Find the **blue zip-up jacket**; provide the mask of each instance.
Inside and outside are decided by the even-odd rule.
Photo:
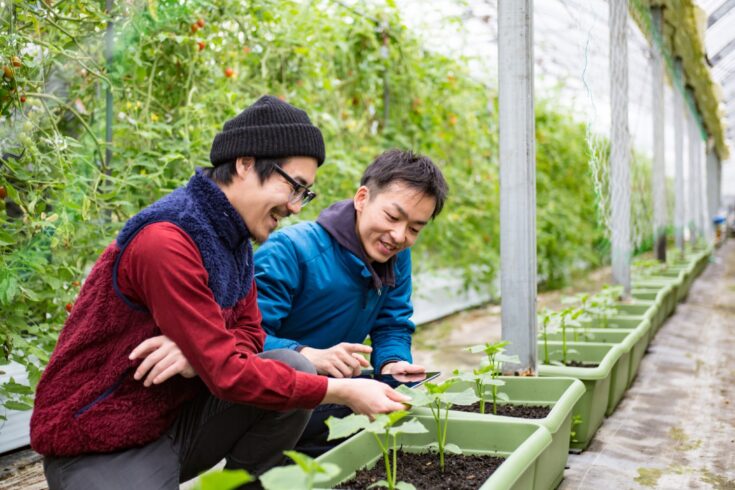
[[[258,292],[258,302],[262,315],[262,325],[267,334],[264,350],[283,348],[295,349],[301,346],[323,349],[337,345],[341,342],[362,343],[369,334],[373,348],[371,363],[376,370],[381,369],[387,362],[401,360],[412,362],[410,347],[415,325],[409,320],[414,311],[411,302],[411,257],[409,248],[397,254],[394,267],[395,286],[374,287],[371,272],[362,260],[342,246],[317,222],[305,222],[274,232],[255,254],[255,274]]]

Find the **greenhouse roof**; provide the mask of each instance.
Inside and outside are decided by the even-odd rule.
[[[699,4],[705,12],[707,17],[706,32],[706,52],[708,61],[712,69],[712,75],[714,79],[722,88],[722,101],[726,126],[726,136],[731,144],[735,139],[735,0],[699,0]]]

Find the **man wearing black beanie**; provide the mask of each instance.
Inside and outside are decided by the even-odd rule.
[[[195,477],[224,458],[228,469],[244,468],[257,476],[283,460],[282,451],[293,448],[314,407],[322,403],[342,403],[358,413],[385,413],[404,408],[407,398],[379,382],[353,379],[328,379],[317,375],[313,366],[299,353],[285,349],[262,353],[264,339],[254,280],[252,240],[263,242],[283,217],[297,212],[316,196],[309,188],[325,155],[322,135],[303,111],[267,95],[228,122],[214,140],[210,156],[213,168],[199,169],[187,184],[133,216],[97,261],[84,284],[39,383],[31,423],[31,446],[44,456],[44,468],[50,489],[178,488],[180,482]]]

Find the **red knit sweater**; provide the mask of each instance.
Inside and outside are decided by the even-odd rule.
[[[145,307],[149,311],[138,311],[125,304],[112,288],[113,265],[119,250],[114,242],[105,250],[93,268],[66,323],[50,361],[39,382],[31,425],[31,445],[38,453],[60,456],[112,451],[143,445],[160,437],[173,421],[183,403],[205,388],[221,399],[277,410],[314,407],[325,397],[327,378],[297,372],[281,362],[261,359],[252,354],[262,351],[265,334],[261,328],[255,287],[232,308],[223,309],[216,303],[207,283],[207,274],[195,243],[185,232],[173,224],[161,222],[146,226],[127,247],[118,267],[118,282],[121,291],[129,300]],[[163,333],[176,343],[198,374],[197,378],[187,379],[177,376],[161,384],[146,388],[132,377],[137,361],[129,361],[129,353],[143,340]]]

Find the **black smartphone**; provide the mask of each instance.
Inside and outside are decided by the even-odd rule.
[[[425,382],[435,379],[440,375],[439,371],[410,374],[399,374],[393,375],[376,373],[371,369],[364,369],[358,377],[372,379],[385,383],[394,388],[403,385],[412,388],[419,386]]]

